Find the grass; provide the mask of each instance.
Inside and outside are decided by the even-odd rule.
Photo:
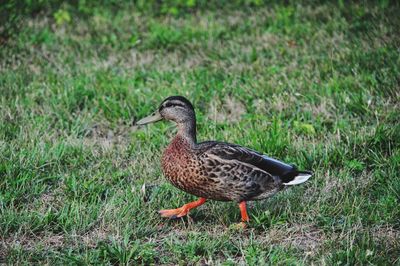
[[[21,30],[10,37],[0,54],[0,264],[197,264],[250,265],[273,264],[287,265],[310,264],[338,265],[369,264],[399,264],[400,244],[400,118],[400,59],[399,4],[386,2],[380,4],[358,3],[264,3],[251,1],[247,5],[213,9],[191,7],[182,12],[176,7],[160,13],[146,12],[126,3],[115,12],[101,5],[89,14],[76,12],[73,6],[63,4],[57,10],[23,18]],[[230,226],[239,220],[239,211],[235,203],[209,202],[182,220],[164,220],[157,215],[159,209],[177,207],[195,198],[176,189],[161,176],[160,153],[175,133],[174,126],[165,122],[138,129],[131,126],[133,121],[152,112],[166,96],[182,94],[193,101],[197,111],[199,140],[218,139],[245,145],[306,169],[313,169],[316,173],[307,184],[288,189],[270,199],[250,204],[250,227],[239,232]]]

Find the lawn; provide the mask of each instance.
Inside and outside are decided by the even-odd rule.
[[[400,4],[394,1],[347,3],[340,1],[321,3],[314,1],[246,1],[222,2],[188,1],[144,2],[104,1],[92,7],[89,1],[73,1],[69,4],[49,1],[31,12],[24,12],[9,4],[7,15],[22,14],[9,24],[0,49],[0,264],[139,264],[260,265],[264,264],[295,265],[400,264],[400,29]],[[244,231],[232,226],[241,219],[236,203],[211,201],[191,212],[189,217],[178,220],[167,220],[159,217],[157,210],[177,207],[196,198],[173,187],[162,175],[160,164],[162,152],[177,131],[172,123],[163,122],[139,128],[132,123],[154,111],[165,97],[181,94],[192,101],[197,112],[198,140],[222,140],[247,146],[316,173],[307,183],[289,188],[270,199],[249,204],[250,224]]]

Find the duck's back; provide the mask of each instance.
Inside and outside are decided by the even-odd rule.
[[[209,141],[198,144],[197,149],[199,154],[202,154],[202,164],[205,168],[205,172],[210,176],[215,176],[222,185],[225,193],[230,200],[238,201],[249,200],[256,200],[266,198],[273,195],[283,188],[282,180],[278,177],[261,167],[260,162],[265,159],[260,154],[247,148],[238,145],[222,142]],[[282,167],[292,168],[292,166],[284,164]],[[289,172],[289,169],[284,170]]]
[[[229,143],[208,141],[191,146],[183,137],[176,136],[164,152],[162,160],[162,165],[163,171],[167,179],[175,186],[187,192],[198,196],[221,201],[231,200],[236,201],[261,199],[271,196],[283,188],[282,180],[276,176],[261,168],[263,163],[270,167],[271,162],[264,162],[262,155],[243,147]],[[282,163],[281,168],[286,171],[293,167]],[[275,165],[279,166],[280,161],[276,161]]]

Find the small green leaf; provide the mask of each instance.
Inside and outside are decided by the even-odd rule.
[[[168,13],[172,15],[174,15],[174,16],[179,14],[179,11],[177,7],[171,7],[168,9]]]
[[[56,22],[56,24],[60,26],[61,25],[66,24],[64,23],[69,23],[71,21],[71,17],[68,11],[61,9],[60,9],[54,13],[54,18]]]
[[[316,132],[314,126],[312,124],[304,123],[296,121],[295,121],[293,125],[296,130],[306,135],[314,135]]]
[[[190,8],[195,6],[196,4],[196,0],[187,0],[186,2],[186,6]]]

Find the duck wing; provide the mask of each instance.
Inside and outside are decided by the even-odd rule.
[[[202,147],[203,152],[207,154],[219,157],[224,160],[234,160],[251,165],[256,168],[260,169],[277,178],[279,178],[284,185],[293,185],[305,182],[312,174],[312,172],[306,171],[298,171],[296,166],[290,165],[245,147],[235,144],[209,141],[207,142],[200,143],[199,147]]]

